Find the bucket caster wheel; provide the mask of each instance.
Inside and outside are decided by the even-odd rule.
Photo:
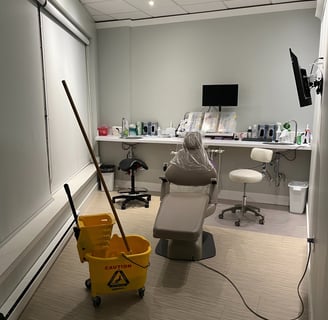
[[[219,219],[223,219],[223,214],[222,213],[218,215]]]
[[[96,297],[92,297],[93,306],[96,308],[100,306],[101,302],[101,298],[98,296],[94,296]]]
[[[143,288],[139,288],[138,290],[138,294],[140,298],[143,298],[144,296],[145,290],[144,286]]]
[[[263,218],[259,220],[259,224],[264,225],[264,218]]]
[[[235,226],[239,227],[240,225],[240,221],[235,221]]]
[[[85,281],[85,286],[89,291],[91,288],[91,279],[90,278],[86,280]]]

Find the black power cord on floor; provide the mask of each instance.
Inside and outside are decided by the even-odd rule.
[[[303,314],[304,312],[304,303],[300,293],[300,287],[303,281],[305,276],[308,269],[309,264],[312,250],[312,245],[314,242],[314,238],[308,238],[307,241],[309,245],[308,255],[306,264],[304,270],[304,271],[298,283],[297,288],[297,292],[299,299],[301,303],[301,310],[297,316],[287,320],[296,320],[300,318]],[[237,292],[246,308],[252,313],[259,318],[265,320],[271,320],[259,314],[250,307],[247,303],[245,299],[238,288],[230,278],[221,272],[199,261],[197,261],[197,263],[210,270],[217,273],[227,280],[233,287],[236,291]]]

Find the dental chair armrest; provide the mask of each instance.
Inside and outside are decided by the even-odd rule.
[[[161,181],[162,181],[161,186],[160,200],[162,200],[166,194],[168,194],[170,191],[170,182],[164,177],[160,177]]]

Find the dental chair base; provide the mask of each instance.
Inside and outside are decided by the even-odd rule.
[[[210,258],[215,256],[216,254],[215,246],[212,234],[211,234],[203,230],[200,236],[196,242],[185,241],[181,240],[161,239],[158,243],[155,249],[156,254],[160,255],[173,260],[181,260],[196,261]]]

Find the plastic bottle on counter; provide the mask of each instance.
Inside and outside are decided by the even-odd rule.
[[[247,138],[251,138],[252,136],[252,128],[253,127],[249,126],[247,132]]]
[[[129,123],[127,119],[126,118],[122,118],[122,131],[121,136],[123,137],[127,137],[129,134]]]
[[[277,128],[275,136],[275,141],[278,142],[280,141],[281,131],[281,123],[279,122],[277,122]]]
[[[254,124],[252,128],[252,138],[255,138],[253,139],[257,138],[257,131],[258,127],[257,124]]]
[[[304,143],[306,144],[310,144],[311,142],[311,131],[308,124],[307,125],[305,131],[304,139]]]
[[[175,137],[175,132],[176,130],[173,126],[173,121],[170,121],[170,125],[167,129],[166,127],[166,133],[171,137]]]

